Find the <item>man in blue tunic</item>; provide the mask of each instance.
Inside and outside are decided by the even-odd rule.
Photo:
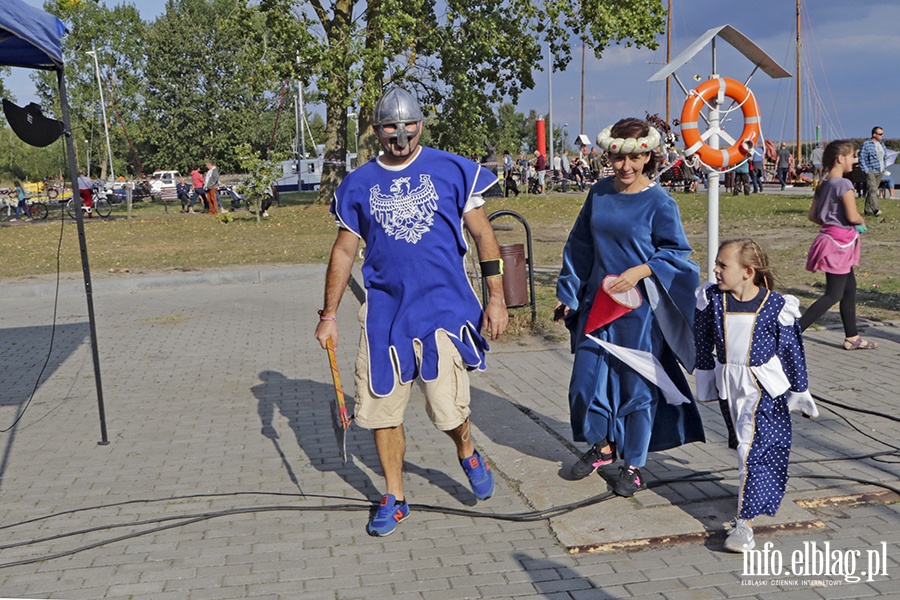
[[[495,174],[462,157],[419,145],[424,120],[416,97],[401,88],[392,86],[375,105],[373,127],[384,153],[347,176],[337,189],[332,207],[339,229],[327,271],[324,304],[315,335],[324,348],[329,340],[338,346],[337,309],[346,288],[360,239],[365,242],[365,259],[362,267],[367,299],[360,311],[361,333],[357,364],[355,421],[361,426],[372,430],[387,488],[380,507],[366,528],[372,536],[388,536],[410,512],[403,490],[402,469],[405,447],[403,417],[413,381],[420,378],[425,390],[427,413],[436,427],[448,434],[456,445],[457,455],[477,499],[485,500],[494,493],[494,479],[489,467],[474,447],[470,436],[468,370],[484,370],[488,343],[480,333],[484,326],[493,341],[506,329],[508,317],[502,288],[500,250],[484,210],[482,194],[497,182]],[[484,311],[465,273],[466,243],[463,224],[473,237],[490,296]]]

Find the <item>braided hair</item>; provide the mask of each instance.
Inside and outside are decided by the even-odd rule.
[[[774,289],[776,277],[767,254],[758,243],[749,238],[737,238],[724,241],[719,246],[720,253],[725,248],[733,246],[737,248],[737,255],[740,265],[745,268],[749,267],[755,270],[753,284],[770,290]]]

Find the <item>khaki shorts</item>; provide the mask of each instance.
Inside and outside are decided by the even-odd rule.
[[[444,331],[437,331],[437,339],[439,360],[438,367],[438,377],[431,382],[418,379],[425,393],[427,414],[436,428],[442,431],[449,431],[464,423],[470,414],[470,389],[468,372],[456,347]],[[359,426],[368,429],[377,429],[401,426],[414,381],[403,384],[399,383],[399,373],[394,365],[396,386],[390,395],[383,397],[374,396],[370,389],[368,375],[368,351],[364,326],[361,333],[356,369],[356,402],[354,419]],[[414,342],[417,360],[421,360],[421,342]],[[360,312],[362,325],[364,325],[365,305]]]

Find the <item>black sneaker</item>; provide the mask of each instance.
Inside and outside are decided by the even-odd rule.
[[[569,475],[572,479],[577,480],[582,479],[592,474],[601,466],[610,464],[615,461],[616,457],[615,445],[611,444],[605,438],[592,446],[588,451],[583,454],[577,462],[570,467]],[[602,448],[610,445],[610,451],[605,453]]]
[[[632,497],[636,491],[647,488],[644,482],[639,468],[634,466],[624,467],[620,467],[620,473],[618,478],[613,485],[613,490],[615,494],[625,497]]]

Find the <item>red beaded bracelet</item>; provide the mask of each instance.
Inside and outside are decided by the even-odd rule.
[[[332,316],[327,316],[323,314],[325,312],[322,310],[318,310],[317,312],[320,318],[320,321],[336,321],[336,317]]]

